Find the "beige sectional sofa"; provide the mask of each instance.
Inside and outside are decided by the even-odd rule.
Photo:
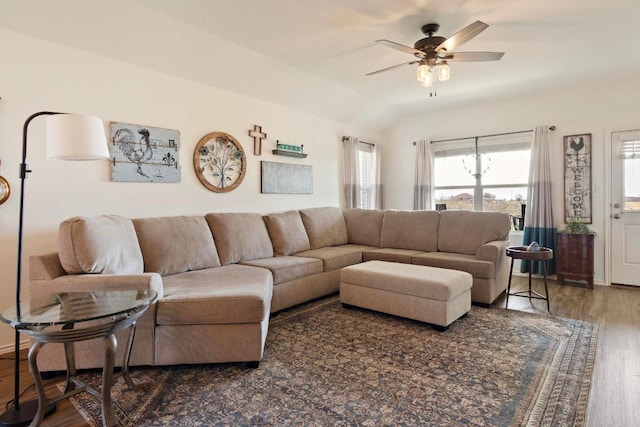
[[[158,293],[158,300],[138,321],[130,365],[162,365],[229,362],[259,362],[262,357],[271,313],[339,291],[341,268],[369,260],[393,261],[466,271],[473,275],[472,301],[488,305],[506,288],[508,271],[505,249],[508,244],[509,219],[506,214],[483,212],[447,211],[340,210],[334,207],[321,207],[261,215],[256,213],[210,213],[203,216],[182,216],[130,219],[118,216],[75,217],[60,224],[58,253],[30,257],[30,298],[38,298],[55,293],[81,290],[132,287],[152,289]],[[76,362],[79,369],[102,366],[103,347],[90,341],[76,344]],[[39,364],[43,371],[62,370],[65,366],[62,348],[47,344],[40,353]]]

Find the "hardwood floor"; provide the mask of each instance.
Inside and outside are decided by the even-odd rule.
[[[640,426],[640,288],[615,286],[608,287],[600,286],[590,289],[581,286],[561,285],[550,279],[549,288],[551,299],[551,313],[556,316],[584,320],[600,324],[599,339],[587,419],[587,427],[625,427]],[[87,425],[72,405],[67,401],[59,402],[56,412],[45,420],[43,427],[77,427]],[[0,404],[8,401],[13,396],[13,361],[5,355],[0,362]],[[509,308],[548,315],[545,301],[514,297],[509,297]],[[527,285],[526,277],[514,276],[512,290],[523,290]],[[26,361],[23,361],[21,373],[22,385],[32,384]],[[61,377],[46,380],[49,396],[57,393],[56,384],[62,381]],[[494,306],[504,307],[506,299],[504,294],[495,301]],[[30,389],[22,400],[35,398],[35,391]],[[534,279],[534,288],[538,290],[542,287],[542,279]]]

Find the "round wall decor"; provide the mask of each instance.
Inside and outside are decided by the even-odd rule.
[[[0,176],[0,204],[2,204],[9,198],[11,191],[10,186],[8,182],[4,177]]]
[[[196,146],[194,154],[194,166],[197,177],[204,186],[210,190],[216,192],[228,192],[233,190],[238,187],[244,178],[246,170],[246,157],[243,149],[241,145],[232,135],[222,132],[212,132],[202,137]]]

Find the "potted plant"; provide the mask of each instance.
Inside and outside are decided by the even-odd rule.
[[[573,234],[583,234],[596,235],[597,233],[590,228],[587,224],[577,219],[570,219],[566,224],[564,229],[563,229],[558,233]]]
[[[564,228],[558,232],[557,239],[557,255],[556,257],[557,269],[556,273],[558,282],[562,282],[566,279],[581,281],[586,281],[589,287],[593,289],[594,257],[593,251],[594,245],[594,236],[597,234],[587,224],[577,219],[570,219],[566,224]]]

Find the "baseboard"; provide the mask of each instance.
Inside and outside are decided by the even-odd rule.
[[[14,352],[14,345],[12,342],[11,344],[7,344],[2,346],[0,346],[0,355],[8,354]],[[30,344],[28,339],[26,340],[22,340],[20,343],[20,350],[26,350],[28,349]]]

